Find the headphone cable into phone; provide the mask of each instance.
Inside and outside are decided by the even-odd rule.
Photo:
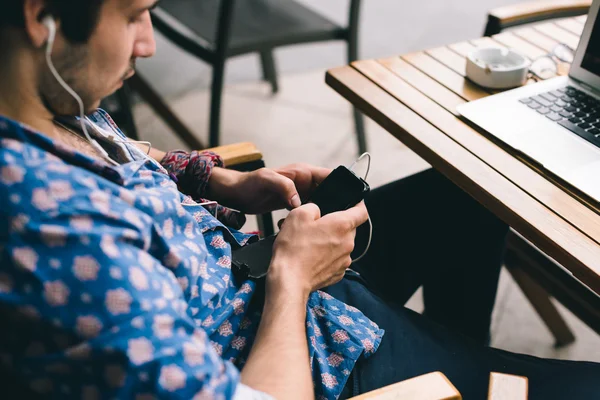
[[[366,181],[370,171],[372,157],[370,153],[365,152],[355,161],[351,165],[348,169],[354,173],[353,169],[359,162],[365,158],[368,158],[367,170],[363,179]],[[355,263],[365,257],[370,248],[372,240],[373,229],[373,225],[369,215],[368,214],[369,232],[369,237],[366,248],[362,254],[357,258],[351,261]]]

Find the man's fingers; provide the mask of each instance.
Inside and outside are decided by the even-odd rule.
[[[268,181],[271,187],[274,192],[279,194],[282,200],[284,201],[288,208],[293,209],[301,206],[301,200],[293,180],[274,171],[270,171],[269,174]]]
[[[312,203],[309,203],[297,208],[293,210],[288,217],[296,215],[300,215],[304,218],[311,221],[315,221],[321,218],[321,214],[320,210],[318,206]]]
[[[346,211],[349,215],[349,217],[353,223],[353,229],[356,229],[367,221],[369,217],[368,211],[364,202],[364,200],[354,207]]]
[[[322,183],[325,179],[332,171],[331,169],[300,163],[298,164],[294,164],[277,169],[276,172],[293,180],[300,194],[304,198],[308,198],[315,187]]]
[[[368,212],[364,202],[360,202],[360,203],[353,207],[345,211],[337,212],[326,215],[322,220],[336,220],[340,223],[345,222],[346,224],[345,226],[347,230],[353,230],[357,228],[368,220]]]
[[[332,170],[327,168],[317,167],[312,167],[311,170],[314,184],[319,184],[321,183],[331,174]]]

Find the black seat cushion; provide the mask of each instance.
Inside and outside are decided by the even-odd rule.
[[[231,37],[228,54],[239,54],[291,44],[323,40],[342,39],[344,34],[344,29],[316,12],[292,0],[235,0]],[[215,0],[168,0],[161,3],[160,8],[205,41],[210,46],[215,47],[217,25],[219,21],[219,12],[221,1]],[[163,19],[158,12],[154,17],[160,18],[162,22],[174,28],[176,21]]]

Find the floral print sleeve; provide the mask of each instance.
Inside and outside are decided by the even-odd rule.
[[[212,172],[215,167],[224,167],[224,160],[217,154],[210,151],[194,151],[190,153],[179,150],[167,152],[160,164],[177,178],[178,187],[182,193],[186,194],[197,200],[205,197],[208,185]]]

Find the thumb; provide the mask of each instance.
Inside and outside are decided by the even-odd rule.
[[[280,196],[280,197],[290,209],[294,209],[300,207],[302,204],[296,186],[292,180],[282,175],[275,173],[272,180],[271,179],[272,190]]]
[[[367,221],[369,217],[368,211],[363,201],[348,210],[336,212],[326,215],[323,219],[331,220],[344,221],[345,223],[345,229],[349,231],[357,229],[361,225]]]
[[[319,208],[316,204],[312,203],[308,203],[296,209],[296,210],[301,212],[304,215],[311,221],[315,221],[321,218],[321,212]],[[294,212],[296,211],[291,211]]]

